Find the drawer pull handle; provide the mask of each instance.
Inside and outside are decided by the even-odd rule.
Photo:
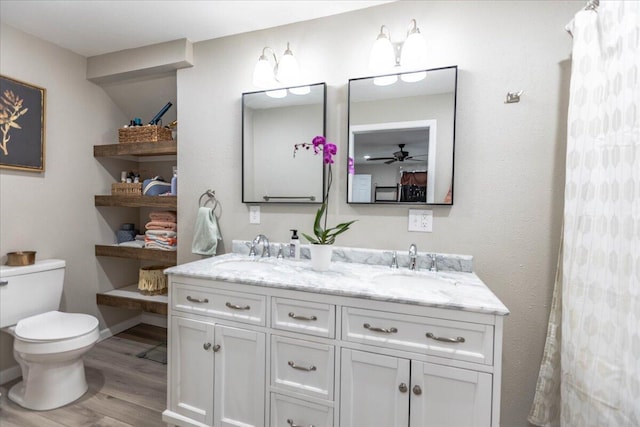
[[[303,426],[293,423],[295,422],[291,419],[287,419],[287,424],[291,427],[303,427]],[[309,425],[309,427],[314,427],[313,425]]]
[[[311,371],[315,371],[317,370],[316,366],[312,365],[308,367],[306,367],[298,365],[293,361],[288,361],[288,365],[294,369],[310,372]]]
[[[297,320],[312,321],[316,321],[317,319],[316,315],[308,316],[296,315],[295,313],[291,312],[289,312],[288,315],[289,317]]]
[[[187,300],[191,302],[200,303],[207,303],[210,301],[206,298],[202,299],[198,298],[194,298],[190,296],[187,296]]]
[[[452,343],[464,343],[466,338],[462,337],[451,338],[445,337],[437,337],[433,334],[429,332],[430,333],[426,333],[426,337],[435,340],[443,342]]]
[[[389,328],[384,328],[374,327],[367,323],[366,322],[363,326],[364,328],[369,330],[371,331],[385,333],[396,333],[398,332],[397,328],[393,327]]]
[[[236,310],[249,310],[250,308],[250,306],[248,305],[242,306],[230,303],[231,302],[226,302],[226,307]]]

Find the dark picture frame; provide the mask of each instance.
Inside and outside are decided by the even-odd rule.
[[[45,117],[46,89],[2,75],[0,75],[0,168],[39,172],[45,172]]]

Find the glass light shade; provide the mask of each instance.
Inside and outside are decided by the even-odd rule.
[[[289,84],[294,84],[298,82],[300,74],[298,63],[289,49],[286,50],[284,55],[282,56],[278,65],[278,69],[276,78],[280,83]]]
[[[408,37],[403,44],[401,54],[401,64],[403,68],[410,69],[423,68],[426,61],[426,42],[423,36],[418,30],[414,30]]]
[[[253,74],[253,84],[257,87],[264,88],[275,85],[275,81],[274,77],[273,70],[266,56],[262,55],[259,59],[255,66]]]
[[[310,86],[302,86],[298,87],[290,88],[289,91],[290,92],[293,94],[298,95],[304,95],[309,94],[311,90]]]
[[[389,38],[385,34],[381,33],[373,44],[370,55],[369,67],[373,72],[380,73],[391,71],[395,65],[395,54],[393,46]]]
[[[387,86],[396,83],[398,79],[397,75],[387,75],[389,76],[385,76],[375,77],[373,81],[374,85],[379,86]]]
[[[283,98],[287,96],[287,89],[275,89],[277,90],[273,90],[267,91],[265,93],[266,95],[272,98]]]
[[[427,74],[426,71],[418,71],[420,72],[405,73],[400,75],[401,80],[405,82],[410,83],[417,82],[422,80],[425,79]]]

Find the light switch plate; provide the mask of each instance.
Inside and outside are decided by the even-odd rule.
[[[260,224],[260,206],[249,206],[249,223],[252,224]]]
[[[432,232],[433,224],[433,211],[429,210],[423,210],[409,209],[408,231],[428,232]]]

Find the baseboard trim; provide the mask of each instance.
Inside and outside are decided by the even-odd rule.
[[[100,336],[97,342],[100,342],[115,335],[133,327],[141,323],[141,315],[137,315],[125,321],[104,329],[100,331]]]
[[[21,370],[19,365],[15,365],[15,366],[8,368],[4,370],[0,371],[0,384],[4,384],[17,378],[21,377]]]
[[[168,323],[167,319],[167,315],[163,315],[152,313],[143,312],[140,316],[140,323],[148,324],[154,326],[165,328],[167,328]]]

